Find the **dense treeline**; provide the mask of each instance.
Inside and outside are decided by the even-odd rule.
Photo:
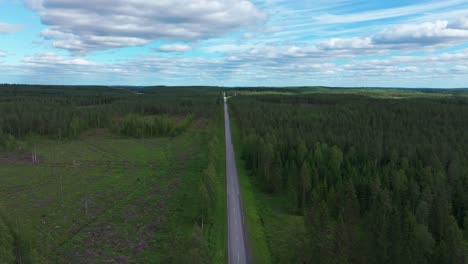
[[[214,114],[208,110],[217,102],[206,96],[207,92],[212,94],[219,93],[216,89],[208,88],[204,91],[200,91],[200,96],[194,96],[193,91],[182,88],[153,88],[135,89],[116,87],[76,87],[42,86],[0,85],[0,147],[4,149],[11,149],[16,139],[31,135],[51,136],[57,138],[64,138],[75,137],[85,130],[97,128],[113,128],[123,134],[131,136],[172,136],[180,132],[191,118],[187,118],[180,124],[176,124],[176,120],[169,120],[171,116],[182,116],[209,117]],[[133,127],[135,131],[128,130]]]
[[[179,134],[185,130],[187,126],[191,123],[193,117],[190,116],[179,122],[173,118],[166,116],[139,116],[133,114],[125,117],[121,120],[113,120],[113,130],[121,134],[128,136],[139,138],[144,137],[167,136],[175,136]]]
[[[255,181],[264,192],[287,197],[290,213],[303,215],[307,234],[303,247],[291,248],[298,251],[295,262],[318,263],[468,263],[468,101],[466,97],[402,99],[378,99],[354,95],[334,95],[319,94],[296,96],[239,96],[231,99],[232,112],[239,127],[243,146],[243,158],[255,177]]]

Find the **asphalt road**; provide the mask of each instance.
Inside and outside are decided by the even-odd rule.
[[[224,100],[225,130],[226,158],[227,195],[228,239],[228,258],[230,264],[244,263],[248,263],[248,259],[244,224],[241,199],[239,188],[239,184],[234,151],[232,142],[229,115],[227,107],[226,98]]]

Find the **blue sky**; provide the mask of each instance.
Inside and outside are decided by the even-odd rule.
[[[101,0],[86,1],[66,0],[0,0],[0,83],[134,85],[212,85],[235,86],[295,86],[316,85],[339,86],[432,87],[468,87],[468,0],[427,1],[415,0],[383,0],[379,1],[347,0],[288,1],[284,0]]]

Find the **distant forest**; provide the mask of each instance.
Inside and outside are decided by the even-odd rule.
[[[295,252],[293,263],[468,263],[468,98],[459,96],[440,97],[389,99],[347,94],[310,94],[306,95],[277,95],[237,96],[230,99],[233,114],[240,131],[242,146],[242,156],[258,188],[271,196],[286,197],[290,214],[304,216],[305,237],[298,239],[303,244],[289,243],[289,250]]]
[[[174,136],[182,132],[192,119],[189,115],[195,115],[204,117],[213,115],[206,107],[206,99],[202,96],[197,97],[195,93],[189,89],[171,88],[146,88],[143,93],[141,89],[119,87],[53,86],[5,85],[0,85],[0,148],[12,150],[15,146],[16,139],[32,135],[47,136],[58,139],[76,137],[86,130],[100,128],[108,128],[115,132],[128,136],[139,137],[166,136]],[[177,122],[167,116],[185,116],[185,119]],[[199,93],[204,89],[199,86]]]

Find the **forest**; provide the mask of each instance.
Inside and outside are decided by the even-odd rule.
[[[223,91],[227,95],[248,240],[247,244],[253,263],[468,263],[468,92],[464,90],[344,89],[319,87],[275,88],[159,87],[50,86],[0,85],[0,263],[105,263],[226,263],[228,258],[223,110]]]
[[[239,152],[258,193],[257,198],[262,224],[273,263],[468,263],[468,98],[465,91],[417,91],[405,93],[400,97],[387,96],[391,92],[330,90],[313,93],[302,93],[298,90],[283,94],[275,89],[267,91],[236,91],[238,96],[230,98],[232,113],[239,131]],[[300,217],[301,227],[289,227],[288,220],[278,224],[283,214],[292,219]],[[275,210],[282,202],[281,210]]]
[[[57,138],[70,138],[75,137],[85,130],[96,128],[109,128],[128,135],[132,134],[135,136],[174,135],[182,131],[184,127],[190,122],[189,117],[184,124],[176,124],[164,116],[171,115],[177,115],[196,114],[203,117],[213,115],[204,105],[206,98],[196,94],[203,94],[203,87],[196,93],[188,89],[181,88],[177,91],[171,91],[172,88],[146,88],[143,94],[138,88],[132,90],[121,88],[95,87],[30,86],[14,85],[1,85],[0,90],[0,124],[1,146],[6,147],[12,144],[13,139],[30,135],[49,136]],[[135,115],[146,116],[142,119]],[[145,118],[152,114],[153,118]]]

